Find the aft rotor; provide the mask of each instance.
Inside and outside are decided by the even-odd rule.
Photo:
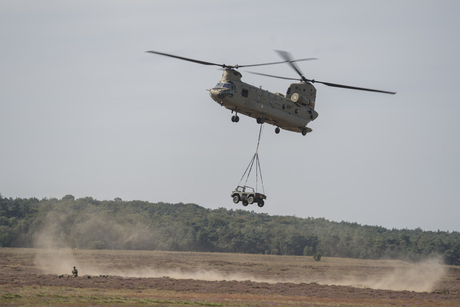
[[[332,83],[328,82],[318,81],[314,79],[308,79],[304,76],[299,67],[298,67],[293,59],[291,54],[285,51],[275,50],[281,58],[285,60],[284,62],[288,64],[292,69],[296,71],[300,78],[292,78],[266,74],[261,73],[251,72],[250,73],[259,75],[264,76],[282,79],[299,81],[307,83],[318,83],[323,84],[327,86],[341,88],[357,90],[375,92],[383,93],[388,94],[396,94],[396,92],[386,91],[379,90],[359,87],[351,86],[340,84]]]

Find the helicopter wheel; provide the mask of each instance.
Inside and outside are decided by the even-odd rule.
[[[278,126],[275,130],[275,133],[278,134],[280,133],[280,129]]]
[[[307,128],[303,128],[302,130],[302,134],[304,137],[307,133]]]
[[[237,115],[233,115],[235,116],[231,116],[233,117],[231,118],[232,122],[237,122],[235,123],[239,122],[239,117]]]

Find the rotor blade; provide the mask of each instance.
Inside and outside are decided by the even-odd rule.
[[[357,87],[344,85],[331,83],[327,82],[323,82],[314,80],[310,80],[306,79],[306,81],[313,83],[320,83],[328,86],[340,88],[344,88],[349,89],[366,91],[383,93],[390,94],[396,94],[396,92],[392,92],[379,90],[366,88]]]
[[[264,76],[269,77],[277,78],[281,79],[290,80],[300,81],[302,80],[298,78],[294,78],[284,77],[272,75],[260,73],[248,71],[247,72],[252,74]]]
[[[183,57],[165,53],[154,51],[146,51],[149,53],[170,57],[178,59],[192,62],[204,65],[208,65],[217,66],[224,68],[231,68],[250,67],[279,64],[286,63],[288,62],[286,61],[275,62],[267,63],[256,64],[242,65],[228,65],[209,62]],[[304,61],[310,60],[314,60],[317,58],[306,58],[304,59],[290,60],[291,62]]]
[[[158,52],[154,51],[147,51],[145,52],[156,54],[174,58],[192,62],[205,65],[210,65],[217,66],[225,68],[226,66],[227,65],[202,61],[178,56],[165,53]]]
[[[295,64],[291,54],[285,51],[277,50],[274,51],[277,52],[279,56],[283,58],[299,75],[303,80],[304,78],[304,76],[299,67]]]
[[[309,82],[314,83],[318,83],[333,87],[350,89],[357,90],[376,92],[390,94],[396,94],[396,92],[392,92],[373,89],[364,88],[351,86],[344,85],[327,82],[318,81],[314,80],[310,80],[305,78],[301,79],[295,78],[284,77],[273,75],[267,74],[248,71],[247,72],[252,74],[281,79],[290,80]]]
[[[304,59],[288,60],[276,62],[266,63],[257,64],[243,65],[237,65],[238,68],[245,67],[253,67],[258,66],[271,65],[287,63],[292,62],[304,61],[313,60],[317,60],[317,58],[306,58]]]

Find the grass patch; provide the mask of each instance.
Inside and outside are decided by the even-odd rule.
[[[18,294],[10,294],[8,293],[1,296],[1,298],[5,300],[16,299],[18,298],[22,298],[22,296]]]

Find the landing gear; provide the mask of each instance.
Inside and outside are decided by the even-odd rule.
[[[302,130],[302,132],[301,132],[304,137],[306,135],[308,131],[306,127],[305,126]]]
[[[237,112],[237,107],[234,108],[236,109],[232,110],[232,114],[234,110],[235,114],[235,116],[234,114],[231,118],[232,122],[236,122],[235,123],[239,122],[239,118]]]
[[[265,121],[263,117],[261,116],[256,119],[256,120],[258,124],[263,124]]]
[[[275,133],[278,134],[280,133],[280,129],[278,126],[275,130]]]

